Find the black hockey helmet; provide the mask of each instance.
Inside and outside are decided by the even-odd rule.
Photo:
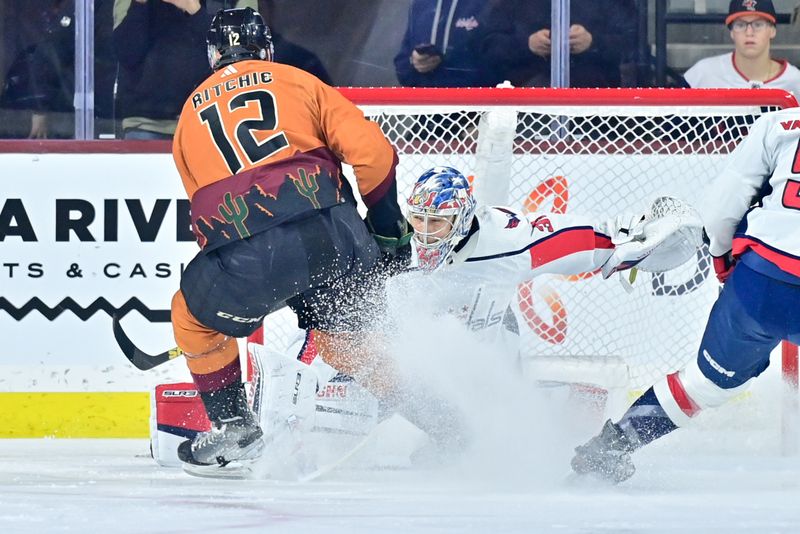
[[[207,35],[208,53],[209,62],[212,69],[216,70],[229,64],[244,60],[254,59],[271,60],[273,56],[272,36],[270,30],[259,13],[248,7],[241,9],[228,9],[218,11],[214,17]]]

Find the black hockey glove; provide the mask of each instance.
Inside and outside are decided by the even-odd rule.
[[[413,233],[397,202],[397,194],[396,183],[392,183],[382,198],[378,199],[368,210],[364,223],[378,245],[381,253],[381,266],[389,276],[402,271],[407,268],[411,260],[411,240]]]
[[[402,223],[405,227],[401,232],[400,237],[388,237],[374,233],[367,219],[366,224],[378,246],[381,253],[380,263],[384,271],[390,275],[396,274],[406,269],[410,265],[412,252],[411,241],[414,232],[410,230],[408,225],[403,219]]]
[[[382,271],[390,276],[401,272],[407,268],[411,261],[411,240],[413,233],[404,217],[390,225],[384,224],[380,231],[376,230],[369,213],[364,222],[378,246],[381,255],[379,266]]]

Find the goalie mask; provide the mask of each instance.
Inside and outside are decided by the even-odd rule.
[[[460,240],[468,235],[474,216],[476,205],[468,180],[456,169],[449,167],[436,167],[423,173],[416,182],[407,202],[408,218],[414,229],[413,239],[415,243],[420,267],[425,270],[433,270],[443,264]]]
[[[271,61],[273,57],[273,50],[272,37],[270,30],[259,13],[249,7],[241,9],[230,9],[218,11],[214,17],[207,35],[208,57],[211,68],[216,71],[220,68],[235,62],[246,60],[264,60]]]

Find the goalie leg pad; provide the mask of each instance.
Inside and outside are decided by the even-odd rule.
[[[260,419],[268,445],[269,453],[258,469],[260,475],[268,475],[274,478],[293,479],[316,468],[316,461],[305,442],[315,423],[316,400],[319,378],[314,368],[292,356],[270,350],[264,345],[248,343],[248,352],[260,369],[261,384],[254,389],[260,392],[261,398],[254,401],[260,405]]]
[[[198,433],[210,431],[211,425],[200,396],[193,383],[171,383],[157,385],[151,396],[151,449],[153,457],[159,465],[170,467],[179,467],[182,463],[177,454],[178,445],[187,439],[193,439]]]
[[[248,352],[259,361],[264,375],[263,394],[261,405],[261,422],[267,436],[282,431],[290,421],[296,425],[313,426],[317,390],[319,379],[313,367],[286,355],[269,350],[263,345],[249,343]]]

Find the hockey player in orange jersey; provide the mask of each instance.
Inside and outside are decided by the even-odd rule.
[[[179,456],[187,464],[218,466],[234,460],[258,458],[264,446],[262,431],[246,405],[236,340],[253,332],[267,315],[287,304],[297,313],[300,328],[312,328],[324,332],[351,331],[359,327],[358,303],[366,299],[380,255],[402,260],[410,254],[410,235],[397,201],[395,174],[397,156],[376,124],[367,120],[351,102],[310,74],[290,66],[273,63],[270,31],[258,13],[249,8],[218,11],[208,32],[209,58],[214,73],[193,92],[184,105],[174,138],[173,156],[190,200],[193,230],[202,249],[187,267],[172,303],[172,319],[177,345],[185,352],[189,368],[214,429],[180,445]],[[342,173],[342,161],[353,166],[359,194],[368,209],[366,224],[358,215],[354,193]]]

